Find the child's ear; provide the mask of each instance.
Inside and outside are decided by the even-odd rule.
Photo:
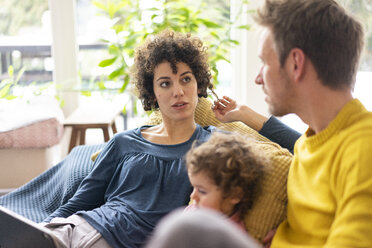
[[[230,195],[229,196],[229,201],[233,204],[235,205],[239,203],[243,197],[243,191],[241,187],[236,186],[236,187],[233,188]]]

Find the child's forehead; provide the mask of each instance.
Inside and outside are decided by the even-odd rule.
[[[194,172],[189,171],[188,173],[191,183],[208,184],[212,184],[216,185],[216,184],[213,179],[211,175],[204,170],[200,170],[202,171]]]

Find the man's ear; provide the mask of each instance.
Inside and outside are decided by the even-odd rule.
[[[298,48],[293,48],[290,52],[288,56],[289,68],[290,71],[293,79],[296,83],[297,82],[302,79],[305,73],[305,61],[306,57],[303,51],[304,50],[302,50]]]

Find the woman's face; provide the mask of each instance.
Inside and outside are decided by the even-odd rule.
[[[173,73],[171,66],[169,62],[162,62],[154,69],[154,76],[153,87],[155,96],[164,121],[170,120],[177,121],[183,121],[186,119],[194,119],[194,113],[198,100],[198,95],[197,82],[189,66],[182,62],[177,63],[177,74]]]

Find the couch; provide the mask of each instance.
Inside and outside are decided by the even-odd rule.
[[[283,221],[286,216],[287,194],[286,188],[287,174],[291,162],[292,156],[287,150],[261,136],[255,131],[239,122],[224,124],[216,120],[211,109],[212,103],[207,99],[201,99],[198,104],[195,115],[196,122],[203,126],[208,125],[213,125],[224,130],[238,132],[250,139],[254,140],[260,152],[264,154],[267,159],[264,170],[264,178],[262,182],[261,193],[253,207],[245,216],[244,220],[247,229],[252,236],[259,240],[263,238],[269,230],[276,227]],[[65,159],[42,174],[16,190],[4,196],[0,197],[0,205],[8,208],[36,222],[40,222],[66,201],[73,195],[82,179],[92,170],[93,166],[92,155],[96,154],[105,144],[98,145],[87,145],[75,147]],[[153,112],[148,120],[145,124],[157,124],[161,122],[161,115],[157,112]]]
[[[19,187],[46,170],[61,160],[61,148],[59,144],[62,138],[64,132],[63,123],[63,113],[56,99],[46,96],[40,96],[27,101],[21,99],[9,101],[0,99],[0,176],[0,189],[6,189]]]

